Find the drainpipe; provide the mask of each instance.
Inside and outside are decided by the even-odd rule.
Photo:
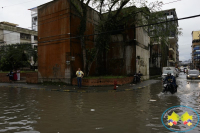
[[[134,23],[134,29],[133,27],[134,31],[134,50],[135,64],[135,70],[133,70],[135,74],[137,71],[137,64],[136,59],[137,61],[136,54],[136,47],[137,43],[136,36],[136,28]]]

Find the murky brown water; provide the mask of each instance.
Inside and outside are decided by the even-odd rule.
[[[21,133],[25,132],[32,133],[73,133],[93,133],[97,132],[110,133],[166,133],[171,132],[163,126],[161,120],[161,116],[166,109],[177,105],[185,105],[193,108],[200,114],[200,98],[199,94],[200,90],[200,81],[193,81],[188,85],[184,75],[180,75],[178,79],[179,87],[178,93],[173,95],[169,94],[161,94],[162,88],[162,84],[160,83],[154,84],[145,88],[133,91],[113,92],[83,93],[75,93],[55,92],[17,88],[10,88],[0,87],[0,132],[12,133],[17,132]],[[200,133],[200,128],[199,124],[196,128],[188,132],[193,133]],[[151,99],[155,100],[157,101],[148,101]]]

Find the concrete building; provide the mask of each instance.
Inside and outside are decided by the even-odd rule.
[[[155,35],[154,31],[156,30],[162,32],[166,30],[164,29],[155,29],[157,28],[159,28],[156,25],[149,29],[149,36],[151,37],[151,41],[150,58],[150,71],[151,71],[150,75],[157,75],[161,74],[162,67],[169,66],[171,66],[178,67],[179,59],[179,49],[177,31],[178,25],[178,21],[171,21],[173,22],[169,22],[173,25],[173,30],[172,28],[168,34],[167,32],[165,37],[164,38],[165,42],[164,44],[161,40],[161,38],[155,37]],[[168,9],[170,10],[165,10],[160,12],[158,12],[162,14],[161,18],[161,22],[166,21],[172,20],[176,20],[178,18],[176,13],[176,9]],[[165,23],[164,27],[169,29],[171,28],[169,23]],[[163,59],[163,55],[168,57],[165,59]]]
[[[200,69],[200,31],[192,31],[192,47],[191,45],[192,49],[192,63],[195,69]]]
[[[136,38],[137,42],[136,49],[136,72],[140,72],[139,71],[143,74],[142,78],[146,80],[147,79],[149,79],[149,67],[150,51],[150,47],[149,49],[150,42],[150,38],[148,34],[148,29],[142,27],[140,28],[136,28]]]
[[[0,22],[0,44],[3,45],[11,44],[22,43],[36,43],[37,41],[37,32],[32,30],[21,28],[16,26],[19,26],[16,24],[11,23],[7,22]]]
[[[19,25],[7,22],[0,22],[0,45],[16,44],[29,43],[33,43],[32,45],[33,47],[37,47],[37,44],[34,43],[37,43],[37,32],[32,30],[27,29],[19,27],[16,27]],[[33,60],[31,63],[32,64],[34,64]]]
[[[38,13],[37,15],[38,11],[37,7],[36,7],[34,8],[29,9],[31,12],[31,20],[32,24],[31,22],[32,26],[32,30],[38,31]]]
[[[38,41],[40,42],[38,45],[38,76],[39,82],[50,81],[57,82],[61,81],[66,83],[71,84],[71,78],[76,77],[75,73],[78,67],[83,68],[83,61],[81,45],[79,38],[68,38],[79,36],[78,31],[79,26],[80,22],[80,18],[77,14],[73,8],[74,8],[68,0],[55,0],[37,7],[38,23]],[[139,71],[144,75],[143,78],[148,80],[149,76],[149,47],[150,39],[147,32],[142,28],[132,29],[130,28],[125,34],[121,32],[113,33],[109,51],[102,56],[101,63],[97,61],[93,63],[90,71],[90,75],[104,74],[113,75],[132,75]],[[98,12],[88,6],[87,30],[85,34],[95,34],[95,27],[98,23],[99,19]],[[95,36],[91,36],[88,38],[86,38],[86,43],[88,47],[93,47],[94,45]],[[77,0],[77,5],[79,4]]]

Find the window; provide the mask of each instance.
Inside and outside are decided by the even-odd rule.
[[[20,39],[31,40],[31,35],[29,34],[20,33]]]
[[[37,42],[38,38],[37,36],[36,36],[34,36],[34,40],[36,40]]]

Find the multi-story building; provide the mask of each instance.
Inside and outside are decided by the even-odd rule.
[[[38,31],[38,10],[37,7],[29,9],[31,12],[31,20],[32,24],[31,22],[32,26],[32,30]]]
[[[37,47],[37,32],[32,30],[27,29],[19,27],[16,27],[19,25],[7,22],[0,22],[0,45],[18,44],[27,43],[31,43],[33,47]],[[33,60],[31,63],[32,64],[34,64]]]
[[[177,67],[179,60],[179,54],[178,47],[179,49],[178,41],[177,30],[178,24],[176,10],[174,9],[168,9],[170,10],[165,10],[158,13],[162,15],[159,16],[161,22],[173,20],[170,22],[164,23],[162,28],[156,25],[150,27],[149,32],[149,36],[151,37],[151,41],[150,60],[150,69],[152,73],[149,74],[152,75],[161,73],[162,67],[169,66],[173,66]],[[159,36],[160,33],[158,32],[162,32],[162,36]],[[166,56],[166,58],[162,57],[165,56]],[[165,40],[164,42],[161,40]]]
[[[0,44],[3,45],[11,44],[24,43],[36,43],[37,41],[37,32],[32,30],[27,29],[19,27],[16,27],[19,25],[7,22],[0,22]]]
[[[191,45],[192,49],[192,63],[195,69],[199,69],[200,67],[200,31],[192,31],[192,47]]]
[[[55,0],[48,3],[41,5],[33,9],[36,10],[37,8],[37,17],[32,15],[32,20],[36,21],[38,29],[38,41],[44,43],[39,43],[38,48],[38,76],[39,82],[48,81],[61,81],[70,84],[71,82],[71,78],[75,77],[75,73],[78,67],[83,68],[83,59],[80,38],[74,38],[80,36],[78,31],[80,23],[80,17],[77,13],[70,1],[62,0]],[[90,75],[100,74],[125,75],[132,75],[139,71],[143,74],[144,79],[149,79],[149,47],[150,39],[148,35],[148,31],[142,27],[135,29],[129,29],[126,35],[121,32],[116,32],[112,34],[111,38],[110,49],[107,53],[103,53],[102,56],[101,61],[98,60],[91,65]],[[87,28],[85,34],[95,34],[97,24],[98,26],[99,18],[98,12],[90,7],[88,7],[88,16],[86,24]],[[89,38],[85,38],[88,47],[94,47],[95,41],[95,36],[90,36]],[[77,0],[77,5],[79,5],[79,1]],[[38,19],[33,19],[35,17]]]

